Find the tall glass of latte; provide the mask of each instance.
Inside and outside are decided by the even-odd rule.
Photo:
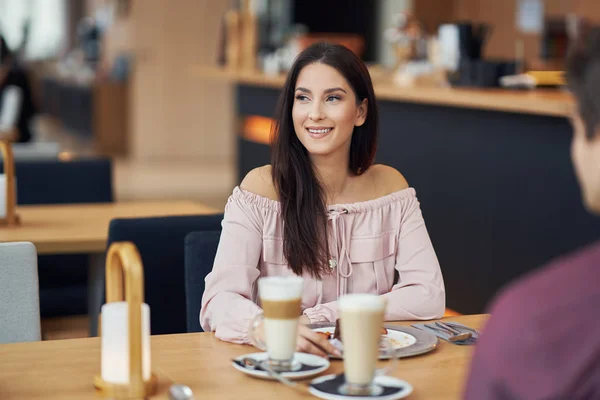
[[[344,372],[346,383],[340,387],[340,393],[347,395],[376,396],[380,394],[383,389],[373,383],[374,377],[388,372],[396,366],[396,360],[393,345],[389,339],[382,337],[381,333],[387,301],[384,297],[372,294],[348,294],[340,297],[339,302],[341,337],[343,345]],[[383,342],[386,346],[391,356],[391,363],[384,369],[379,370],[375,368],[380,352],[380,346]]]
[[[303,289],[303,279],[299,277],[263,277],[258,280],[259,297],[263,312],[252,321],[249,333],[249,337],[253,345],[268,353],[270,367],[276,371],[288,371],[293,370],[293,358],[296,347],[298,324],[301,313],[301,300]],[[263,326],[264,340],[258,332],[261,325]]]

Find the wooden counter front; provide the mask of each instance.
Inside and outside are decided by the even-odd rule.
[[[407,88],[395,86],[388,77],[384,77],[379,71],[375,70],[372,74],[375,90],[378,100],[431,104],[457,107],[489,110],[561,117],[567,117],[574,98],[567,92],[557,89],[551,89],[524,91],[500,89],[481,89],[418,87]],[[232,83],[271,88],[281,88],[285,81],[285,75],[269,76],[257,71],[238,71],[232,72],[218,67],[197,65],[192,67],[192,76],[204,79],[224,80]]]

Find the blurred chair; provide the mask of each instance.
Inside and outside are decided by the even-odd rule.
[[[12,148],[15,162],[25,161],[50,160],[57,161],[60,150],[60,146],[58,143],[50,142],[31,142],[27,143],[13,143]],[[0,159],[2,159],[1,155]]]
[[[186,332],[186,309],[184,259],[184,246],[185,238],[190,232],[207,230],[211,231],[220,230],[223,214],[215,215],[189,216],[175,216],[128,219],[116,219],[110,222],[108,238],[108,247],[114,242],[123,241],[131,241],[136,245],[140,253],[144,267],[145,302],[150,306],[151,314],[151,334],[163,334],[182,333]]]
[[[40,160],[16,161],[15,166],[17,182],[17,205],[40,204],[98,203],[113,202],[112,165],[110,158],[93,158],[77,159],[69,161],[53,160]],[[3,166],[0,166],[0,171],[3,171]]]
[[[27,342],[41,340],[40,317],[37,262],[37,253],[34,245],[28,242],[0,243],[0,343]]]
[[[201,301],[205,287],[205,277],[212,270],[216,253],[220,238],[221,230],[194,232],[187,235],[185,239],[185,289],[187,320],[187,332],[203,332],[199,322],[199,315],[201,308]]]
[[[91,158],[68,161],[53,160],[15,161],[15,167],[18,205],[66,204],[77,203],[100,203],[113,202],[112,167],[111,160],[107,158]],[[41,318],[87,314],[88,270],[90,263],[90,255],[82,254],[40,255],[38,261],[40,293]],[[4,168],[0,165],[0,171]]]

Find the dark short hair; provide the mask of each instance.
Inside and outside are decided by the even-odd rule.
[[[1,34],[0,37],[0,65],[1,65],[13,58],[12,57],[12,52],[8,46],[3,36]]]
[[[583,26],[579,35],[572,43],[567,59],[566,68],[566,75],[569,88],[574,95],[576,99],[581,117],[585,126],[587,138],[592,138],[597,130],[600,126],[600,26]]]

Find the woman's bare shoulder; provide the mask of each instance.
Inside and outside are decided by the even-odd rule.
[[[409,184],[403,175],[399,171],[392,167],[382,164],[372,165],[369,169],[372,181],[375,185],[379,196],[383,196],[408,188]]]
[[[251,170],[245,177],[240,185],[240,188],[246,191],[274,200],[278,201],[278,195],[273,184],[271,170],[271,165],[265,165]]]

